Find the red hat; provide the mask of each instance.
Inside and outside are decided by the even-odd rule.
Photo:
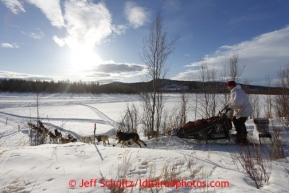
[[[229,81],[228,83],[227,81],[227,86],[231,86],[235,87],[236,86],[236,82],[234,81]]]

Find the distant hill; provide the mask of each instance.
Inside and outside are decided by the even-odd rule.
[[[228,92],[228,90],[226,86],[226,83],[222,82],[211,82],[189,81],[183,81],[166,79],[162,79],[161,78],[159,87],[161,91],[168,92],[177,92],[181,91],[198,92],[202,92],[204,88],[206,88],[210,89],[214,92],[222,93],[223,92]],[[142,89],[152,90],[152,81],[147,81],[149,82],[139,82],[131,83],[115,82],[107,84],[109,85],[118,85],[130,87],[130,88],[138,90],[144,90]],[[254,93],[264,93],[273,92],[277,90],[279,88],[254,85],[252,85],[240,84],[243,89],[247,92]]]
[[[116,82],[105,84],[99,84],[94,82],[90,83],[82,82],[81,81],[77,82],[61,81],[56,82],[52,81],[51,82],[43,81],[28,80],[16,79],[0,79],[0,92],[32,92],[55,93],[112,93],[135,94],[139,93],[143,91],[153,91],[152,87],[153,83],[152,81],[145,82],[125,83],[120,82]],[[200,93],[204,92],[211,93],[227,93],[229,92],[226,86],[226,83],[220,82],[209,82],[187,81],[183,81],[164,79],[160,79],[158,87],[161,91],[166,92],[180,92],[182,91],[196,93]],[[282,89],[273,87],[269,87],[253,85],[248,85],[242,84],[242,88],[248,93],[267,94],[279,94]]]

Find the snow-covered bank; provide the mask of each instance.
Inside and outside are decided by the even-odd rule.
[[[147,140],[140,131],[140,137],[147,143],[147,147],[140,148],[134,144],[130,147],[121,148],[120,145],[112,147],[115,142],[115,126],[122,116],[128,102],[138,103],[138,96],[134,95],[44,95],[39,98],[40,102],[39,111],[45,126],[52,131],[56,128],[62,131],[64,135],[71,133],[79,139],[81,135],[93,135],[94,123],[97,124],[96,134],[110,134],[110,145],[103,146],[101,142],[97,145],[79,142],[66,144],[47,144],[36,146],[29,146],[29,131],[26,123],[30,120],[34,121],[36,116],[36,109],[35,94],[18,94],[0,93],[0,192],[110,192],[111,183],[116,182],[123,184],[114,184],[126,187],[126,192],[188,192],[288,192],[288,173],[289,163],[283,159],[268,162],[268,168],[271,173],[269,183],[264,185],[260,190],[256,189],[254,183],[238,162],[232,158],[238,153],[238,146],[225,140],[217,142],[212,140],[207,144],[190,140],[181,139],[175,136],[163,136],[158,139]],[[177,94],[167,95],[167,108],[173,108],[180,98]],[[253,133],[254,126],[252,120],[248,120],[247,124],[249,132]],[[159,185],[165,181],[171,184],[164,184],[160,187],[149,188],[148,183]],[[284,141],[289,137],[285,129],[281,134]],[[288,155],[286,144],[284,153]],[[212,187],[203,187],[204,183]],[[276,121],[275,126],[281,125]]]

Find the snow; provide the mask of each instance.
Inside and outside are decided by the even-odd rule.
[[[286,159],[281,159],[270,161],[271,173],[269,183],[258,190],[249,176],[233,158],[237,153],[239,147],[226,140],[211,141],[207,144],[199,141],[181,139],[175,136],[161,136],[157,139],[148,140],[139,130],[140,137],[148,146],[140,148],[133,143],[131,147],[118,145],[114,147],[111,145],[116,143],[115,136],[117,125],[124,113],[127,105],[133,103],[140,107],[138,95],[109,95],[101,94],[97,95],[79,94],[40,94],[39,99],[39,113],[45,126],[50,130],[59,129],[65,136],[71,134],[78,138],[78,142],[65,144],[51,144],[48,140],[46,144],[30,147],[28,121],[35,122],[37,113],[36,104],[36,95],[32,93],[21,94],[17,93],[0,93],[0,192],[111,192],[110,187],[112,183],[117,182],[126,187],[125,192],[270,192],[288,192],[288,173],[285,168],[289,169],[289,165]],[[109,135],[110,145],[104,146],[101,142],[97,144],[87,144],[79,141],[81,136],[92,136],[95,122],[97,126],[96,133]],[[174,109],[179,100],[178,94],[167,94],[166,109]],[[149,179],[157,183],[173,182],[169,188],[167,184],[157,187],[149,188]],[[250,135],[254,137],[254,125],[253,120],[248,120],[246,124]],[[213,182],[216,186],[221,183],[230,183],[224,187],[202,187],[203,183],[208,184]],[[288,137],[287,130],[282,130],[281,135],[284,142]],[[271,119],[270,132],[272,132],[272,125],[277,126],[282,124]],[[284,145],[286,157],[287,155],[287,144]],[[269,144],[268,140],[264,140],[264,144]]]

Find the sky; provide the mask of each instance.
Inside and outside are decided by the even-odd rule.
[[[144,0],[104,0],[100,1],[94,0],[0,0],[0,59],[0,78],[13,78],[54,81],[74,81],[107,83],[116,81],[125,82],[136,82],[148,80],[146,64],[141,60],[143,41],[148,35],[151,24],[154,20],[157,11],[161,11],[168,41],[179,37],[173,53],[169,55],[167,62],[169,70],[165,78],[177,80],[200,80],[199,66],[200,62],[203,58],[211,69],[215,69],[218,79],[221,78],[224,66],[232,55],[238,55],[238,65],[245,69],[237,81],[241,83],[246,81],[254,85],[266,85],[267,76],[274,82],[279,70],[289,64],[289,0],[283,0]]]

